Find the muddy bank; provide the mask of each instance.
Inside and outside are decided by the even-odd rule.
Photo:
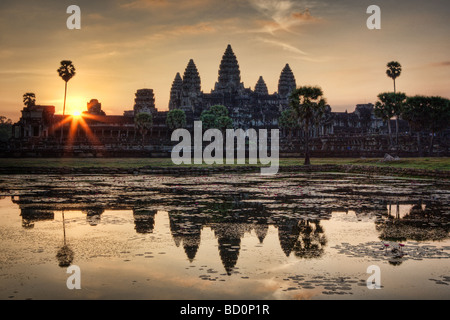
[[[0,167],[0,175],[17,174],[57,174],[61,175],[80,174],[96,174],[100,175],[109,174],[158,174],[181,175],[204,175],[228,173],[257,173],[261,171],[259,166],[207,166],[185,167],[181,166],[165,167],[146,166],[138,168],[100,167],[45,167],[45,165],[41,167]],[[309,172],[333,172],[354,173],[374,175],[392,175],[449,179],[450,177],[450,171],[432,170],[405,168],[387,167],[356,165],[312,165],[308,166],[281,166],[278,171],[284,173],[290,172],[294,173]]]

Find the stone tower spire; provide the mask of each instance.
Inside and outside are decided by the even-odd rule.
[[[215,91],[220,92],[226,92],[233,93],[240,90],[244,87],[241,83],[241,79],[239,65],[236,57],[230,45],[228,45],[222,58],[219,69],[219,74],[218,81],[215,86]]]
[[[278,90],[278,94],[283,98],[287,98],[294,89],[296,89],[296,81],[293,73],[288,63],[286,65],[282,71],[279,79]]]
[[[148,113],[153,113],[157,112],[156,108],[155,107],[155,98],[154,94],[153,89],[140,89],[136,91],[135,97],[134,114],[136,115],[143,112]]]
[[[261,75],[255,86],[255,93],[261,95],[268,95],[268,91],[267,86],[262,76]]]
[[[175,109],[179,107],[181,103],[182,90],[183,86],[183,81],[181,77],[180,73],[177,73],[173,82],[170,93],[169,110]]]
[[[182,87],[184,93],[189,93],[190,96],[200,94],[201,92],[201,82],[198,70],[193,60],[191,58],[185,70]]]
[[[181,100],[179,107],[186,112],[194,112],[198,111],[201,106],[202,95],[201,88],[201,82],[199,72],[194,62],[191,58],[185,70],[182,81]]]

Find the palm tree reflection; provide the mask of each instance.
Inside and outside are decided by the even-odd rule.
[[[64,245],[58,251],[56,256],[59,263],[59,266],[63,268],[68,267],[70,266],[74,258],[74,253],[69,247],[66,242],[65,222],[64,213],[64,209],[62,212],[63,225]]]

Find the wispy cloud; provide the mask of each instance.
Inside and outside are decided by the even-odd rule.
[[[443,68],[450,67],[450,61],[448,60],[444,60],[442,61],[432,62],[417,64],[409,67],[410,70],[420,70],[432,68]]]
[[[283,50],[293,54],[292,58],[294,59],[312,62],[326,62],[335,59],[334,57],[326,56],[319,56],[315,55],[313,56],[307,52],[299,48],[284,41],[280,40],[269,39],[261,37],[257,37],[256,40],[269,45],[273,47],[280,48]]]
[[[313,17],[311,14],[310,10],[307,8],[301,12],[293,12],[291,16],[292,16],[293,19],[300,22],[304,22],[308,21],[313,22],[320,21],[321,19],[317,17]]]
[[[307,54],[307,53],[300,49],[294,46],[284,42],[276,40],[272,40],[264,38],[258,38],[259,41],[275,46],[282,48],[284,50],[288,51],[292,53],[297,54],[304,56],[308,55]]]
[[[120,5],[122,8],[143,9],[148,8],[152,9],[165,8],[186,8],[191,7],[189,8],[204,6],[211,3],[213,0],[188,0],[190,1],[182,0],[134,0],[132,1],[125,1]]]
[[[161,7],[165,7],[170,5],[170,1],[166,0],[135,0],[133,1],[127,1],[123,2],[120,6],[123,8],[130,8],[137,9],[148,8]]]
[[[259,31],[272,34],[277,31],[281,30],[289,32],[294,32],[294,28],[307,23],[317,22],[321,21],[321,19],[312,15],[309,8],[304,6],[300,6],[301,3],[290,0],[249,0],[249,3],[261,14],[267,18],[264,20],[258,20],[255,22],[263,27]]]
[[[213,33],[217,30],[211,23],[207,22],[202,22],[192,25],[186,25],[178,26],[172,29],[167,30],[168,35],[169,34],[178,36],[179,35],[193,35],[209,33]]]
[[[442,61],[440,62],[432,63],[431,66],[436,67],[449,67],[450,65],[450,61]]]

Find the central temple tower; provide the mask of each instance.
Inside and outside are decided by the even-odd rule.
[[[278,94],[279,94],[281,98],[288,98],[289,96],[296,87],[296,81],[293,73],[289,65],[290,64],[286,64],[282,71],[279,79],[278,90]]]
[[[241,82],[241,78],[239,66],[237,59],[230,45],[228,45],[223,56],[220,64],[219,71],[218,82],[216,82],[213,92],[220,93],[229,93],[231,94],[236,93],[240,93],[244,90],[244,86]]]
[[[286,64],[280,75],[278,83],[278,91],[270,95],[267,85],[262,76],[260,76],[254,88],[245,88],[241,78],[240,66],[232,47],[228,44],[221,60],[218,73],[218,79],[210,93],[204,93],[201,89],[201,81],[199,72],[193,60],[189,61],[183,76],[178,72],[173,81],[170,93],[169,110],[178,109],[185,111],[188,123],[192,123],[200,118],[203,111],[214,105],[224,105],[228,110],[234,126],[245,129],[251,127],[267,127],[276,126],[281,112],[289,106],[289,95],[296,86],[295,78],[290,66]]]

